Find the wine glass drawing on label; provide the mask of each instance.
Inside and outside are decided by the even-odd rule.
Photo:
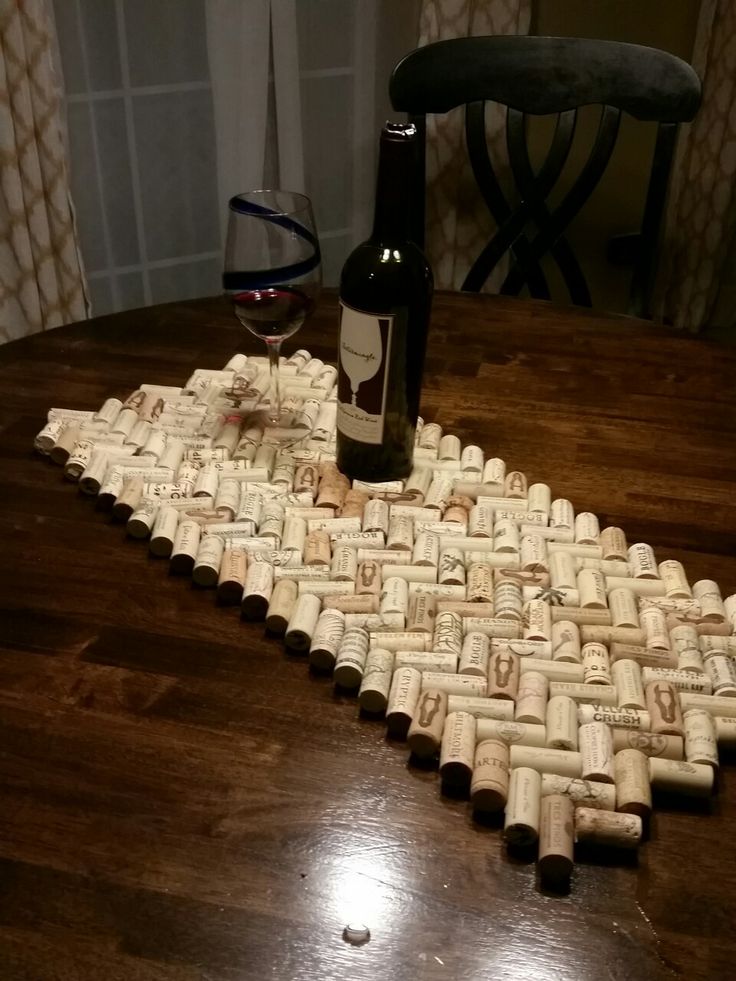
[[[383,357],[383,348],[378,319],[374,317],[364,317],[358,330],[343,330],[341,338],[341,362],[350,382],[352,394],[352,404],[357,406],[357,396],[360,385],[374,377],[381,368]]]

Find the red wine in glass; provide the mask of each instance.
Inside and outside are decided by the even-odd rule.
[[[232,295],[234,311],[238,319],[247,329],[267,342],[277,339],[281,341],[295,333],[315,308],[314,298],[305,292],[289,286],[280,287],[247,290]]]
[[[236,317],[249,331],[266,342],[270,369],[272,394],[270,402],[269,420],[278,426],[280,419],[279,360],[281,342],[299,329],[315,307],[321,284],[321,256],[310,200],[302,194],[276,189],[245,192],[230,199],[223,279],[223,288],[233,304]]]

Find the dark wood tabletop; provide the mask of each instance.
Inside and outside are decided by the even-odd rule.
[[[637,858],[596,853],[577,862],[569,895],[540,888],[533,861],[507,855],[498,825],[475,824],[467,802],[442,797],[436,771],[409,767],[405,744],[387,741],[382,722],[360,718],[354,699],[340,694],[235,609],[217,608],[213,593],[176,577],[62,477],[61,470],[31,450],[50,406],[96,409],[108,395],[124,396],[140,383],[182,384],[195,367],[221,367],[235,351],[261,353],[221,300],[211,299],[120,314],[54,330],[0,348],[0,959],[1,981],[242,981],[246,979],[444,980],[732,978],[736,953],[736,761],[725,762],[717,796],[708,802],[661,801]],[[720,342],[677,336],[653,325],[534,302],[444,293],[435,297],[423,395],[423,415],[549,485],[559,495],[654,546],[658,559],[680,558],[690,579],[715,578],[725,597],[736,590],[736,352]],[[334,361],[337,299],[329,294],[292,344]],[[341,937],[345,923],[357,919],[371,928],[370,943],[352,947]]]

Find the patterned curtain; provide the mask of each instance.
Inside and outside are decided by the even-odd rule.
[[[438,288],[459,289],[472,263],[493,233],[494,223],[477,189],[465,148],[463,108],[443,115],[427,116],[427,156],[426,251],[435,275],[435,283]],[[420,18],[420,45],[447,39],[465,36],[524,34],[528,32],[531,16],[531,0],[423,0]],[[507,169],[505,143],[505,108],[489,104],[486,117],[489,146],[493,162],[500,180]],[[490,292],[499,290],[506,271],[500,263],[483,288]]]
[[[730,265],[732,274],[736,279],[736,0],[703,0],[692,63],[703,82],[703,102],[695,120],[681,136],[666,218],[661,276],[658,289],[658,316],[678,328],[696,331],[709,326],[733,326],[736,322],[736,310],[731,306],[722,314],[727,323],[714,323],[716,306],[724,275]]]
[[[47,0],[0,0],[0,343],[88,316],[88,302],[70,198],[63,138],[60,91],[52,63],[52,22]]]

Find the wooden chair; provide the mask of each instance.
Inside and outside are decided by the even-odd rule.
[[[539,260],[548,252],[555,260],[574,304],[591,306],[591,297],[584,275],[564,233],[595,188],[608,163],[616,141],[622,110],[638,119],[659,123],[641,227],[634,249],[634,267],[629,298],[629,313],[647,315],[661,221],[679,123],[692,120],[700,104],[701,80],[687,63],[668,53],[652,48],[614,41],[530,36],[487,36],[441,41],[412,51],[393,70],[389,88],[392,105],[417,125],[421,137],[414,206],[414,235],[423,244],[424,222],[426,113],[444,113],[464,104],[466,141],[471,166],[481,194],[498,228],[472,265],[461,289],[479,291],[498,262],[509,251],[510,267],[500,292],[516,296],[527,284],[531,297],[550,298],[550,291]],[[589,104],[601,105],[601,116],[595,140],[583,168],[557,207],[551,208],[546,202],[565,165],[574,138],[578,108]],[[510,168],[518,193],[518,202],[507,201],[491,162],[486,141],[484,113],[486,100],[507,106],[506,138]],[[526,115],[557,114],[556,127],[546,158],[535,173],[530,160],[525,125]]]

